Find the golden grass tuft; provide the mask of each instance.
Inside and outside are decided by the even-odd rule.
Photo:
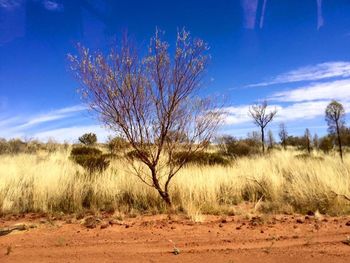
[[[291,150],[286,151],[276,151],[264,156],[249,157],[235,160],[230,166],[189,166],[180,171],[172,183],[171,194],[176,210],[185,212],[195,221],[202,221],[202,214],[226,214],[235,213],[236,207],[246,202],[253,203],[252,212],[289,213],[299,212],[318,211],[322,214],[347,214],[350,210],[350,203],[343,195],[350,197],[350,156],[345,156],[343,164],[337,156],[318,154],[317,158],[303,158],[295,157],[301,153]],[[44,212],[49,213],[55,212],[80,213],[86,209],[98,211],[104,210],[125,213],[161,213],[165,211],[165,206],[155,190],[145,185],[137,178],[131,175],[122,160],[114,160],[106,171],[91,178],[84,176],[84,170],[69,160],[69,151],[61,151],[53,153],[43,153],[35,155],[23,154],[12,156],[4,155],[0,157],[0,213]]]

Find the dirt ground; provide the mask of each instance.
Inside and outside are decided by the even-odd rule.
[[[107,216],[97,218],[92,216],[81,220],[56,218],[47,219],[35,214],[0,218],[0,228],[11,226],[24,223],[28,229],[23,231],[14,231],[9,234],[0,236],[0,262],[147,262],[225,262],[229,263],[252,262],[350,262],[350,217],[334,218],[330,217],[316,218],[312,216],[287,216],[283,215],[247,217],[234,216],[222,217],[208,216],[204,218],[204,222],[194,223],[182,216],[141,216],[120,221]]]

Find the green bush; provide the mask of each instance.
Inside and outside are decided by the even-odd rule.
[[[189,154],[186,152],[178,152],[174,154],[174,161],[179,164],[183,162],[191,164],[202,165],[227,165],[229,164],[229,160],[228,160],[218,153],[200,152],[196,152]]]
[[[103,154],[102,153],[99,149],[83,146],[79,146],[72,149],[70,157],[73,161],[81,166],[90,174],[97,172],[102,172],[107,169],[110,163],[109,159],[109,155]]]

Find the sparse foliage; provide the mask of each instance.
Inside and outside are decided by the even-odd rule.
[[[261,133],[261,137],[262,151],[265,152],[265,129],[267,125],[271,122],[277,113],[277,109],[272,110],[268,112],[267,113],[267,109],[268,105],[266,100],[260,104],[258,104],[254,105],[249,108],[249,114],[250,116],[253,120],[255,125],[257,125],[260,129]]]
[[[87,48],[80,46],[78,56],[69,56],[73,70],[82,84],[82,97],[98,115],[104,124],[123,136],[135,153],[136,158],[128,158],[133,167],[133,173],[146,184],[155,188],[166,203],[170,206],[169,186],[172,179],[184,165],[188,158],[184,158],[180,164],[174,158],[174,154],[180,148],[188,156],[207,147],[220,121],[221,111],[214,107],[211,100],[195,97],[201,86],[201,82],[208,60],[206,43],[199,39],[193,39],[186,30],[178,31],[174,56],[169,52],[169,44],[163,40],[163,33],[157,30],[149,45],[147,54],[141,58],[139,50],[125,36],[120,47],[114,49],[106,56],[100,52],[93,53]],[[174,132],[186,136],[173,136]]]
[[[345,124],[345,110],[342,104],[334,100],[327,106],[327,107],[325,111],[325,119],[328,125],[328,129],[329,133],[335,135],[337,138],[338,146],[340,157],[343,161],[343,151],[342,146],[341,131],[343,127]]]

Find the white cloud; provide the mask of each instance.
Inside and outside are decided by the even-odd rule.
[[[329,101],[333,99],[338,100],[350,100],[350,79],[346,79],[342,80],[339,80],[327,82],[319,83],[314,83],[307,86],[282,92],[278,92],[272,95],[270,99],[278,101],[289,102],[296,102],[318,100],[327,100]]]
[[[313,81],[325,79],[329,78],[342,77],[342,78],[350,76],[350,62],[340,61],[336,62],[330,62],[322,63],[315,65],[302,67],[298,69],[294,70],[281,74],[269,81],[255,84],[248,85],[247,87],[253,87],[266,86],[276,84],[290,83],[304,81]]]
[[[278,121],[284,121],[282,122],[288,121],[299,120],[312,119],[316,117],[323,116],[324,116],[324,112],[327,105],[328,105],[329,101],[313,101],[311,102],[305,102],[292,104],[284,107],[279,107],[278,113],[276,116],[275,120]]]
[[[267,112],[268,112],[276,108],[277,114],[274,120],[279,122],[281,121],[286,122],[290,121],[305,120],[313,119],[315,118],[324,116],[325,107],[329,104],[329,100],[320,100],[318,101],[299,102],[288,105],[283,105],[275,104],[268,106]],[[252,120],[248,113],[249,109],[249,105],[243,105],[235,107],[228,107],[224,109],[226,113],[224,120],[224,125],[236,125],[245,124],[251,122],[252,124]],[[345,100],[347,101],[342,101],[346,111],[350,113],[350,100]]]

